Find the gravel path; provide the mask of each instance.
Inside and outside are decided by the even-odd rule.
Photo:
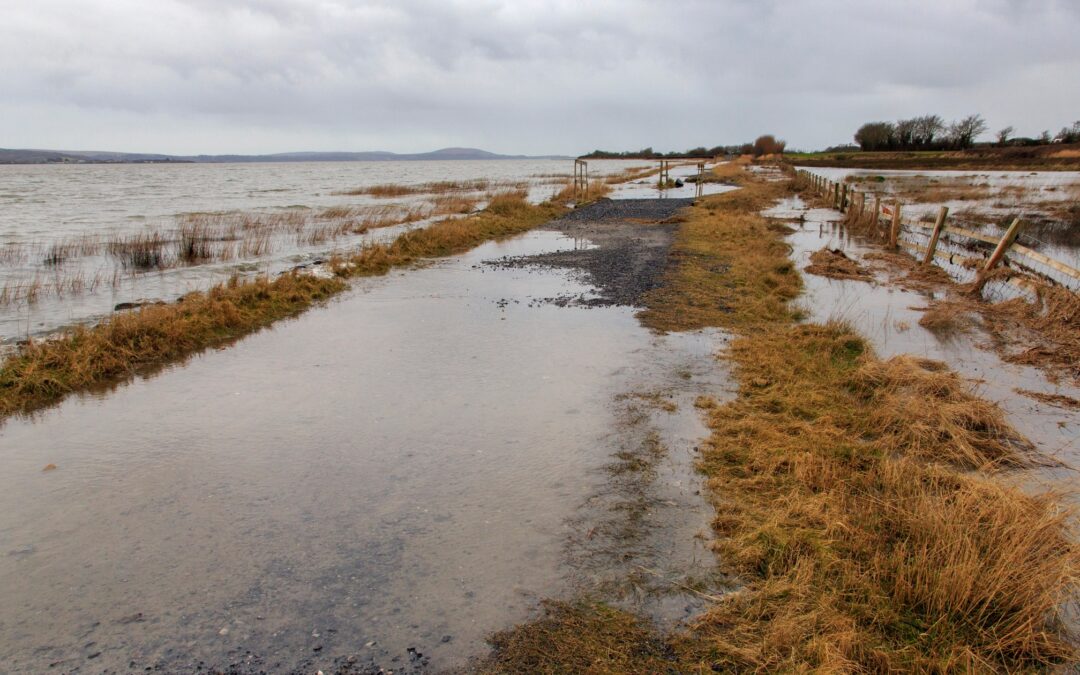
[[[644,294],[660,285],[679,220],[679,212],[693,203],[693,199],[652,199],[612,200],[604,199],[574,210],[562,218],[549,223],[543,228],[558,231],[572,237],[588,240],[594,248],[522,257],[501,258],[487,263],[499,267],[522,267],[537,266],[569,269],[581,274],[587,282],[596,287],[600,297],[588,299],[578,298],[546,298],[545,301],[561,305],[607,306],[612,305],[641,306]]]

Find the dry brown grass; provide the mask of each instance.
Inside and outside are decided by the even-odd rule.
[[[1002,346],[1011,351],[1004,357],[1012,362],[1038,366],[1057,377],[1064,375],[1080,382],[1080,296],[1068,289],[1037,281],[1033,283],[1036,293],[1034,301],[1030,302],[1020,298],[994,304],[978,303],[978,310],[988,319],[987,324]],[[1034,341],[1031,335],[1015,334],[1012,326],[1020,326],[1034,334]]]
[[[462,195],[442,195],[431,200],[434,215],[468,214],[475,210],[481,198]]]
[[[1046,404],[1061,408],[1075,410],[1080,410],[1080,400],[1063,394],[1052,394],[1019,388],[1013,390],[1020,394]]]
[[[543,605],[544,615],[538,620],[525,624],[520,628],[499,633],[490,639],[493,649],[492,656],[475,671],[490,675],[495,673],[518,674],[531,673],[556,674],[623,675],[631,673],[657,673],[672,672],[671,648],[641,620],[629,614],[598,603],[572,603],[548,602]]]
[[[739,399],[709,416],[713,434],[702,459],[716,505],[721,560],[730,561],[748,582],[747,589],[714,608],[696,623],[699,665],[733,670],[920,671],[1023,669],[1068,661],[1075,653],[1059,617],[1061,603],[1075,591],[1078,554],[1069,531],[1068,514],[1049,497],[1031,497],[984,476],[986,472],[1031,462],[1026,444],[1004,421],[1000,409],[975,397],[943,364],[902,357],[880,362],[846,325],[794,326],[739,339],[731,348],[742,385]]]
[[[603,198],[609,195],[613,189],[610,184],[600,180],[589,180],[588,189],[585,194],[575,194],[574,186],[572,182],[568,182],[551,197],[551,201],[557,204],[567,205],[575,202],[575,197],[580,197],[579,204],[583,204]]]
[[[848,257],[842,250],[823,248],[810,255],[811,264],[805,268],[806,272],[817,275],[837,279],[864,281],[873,281],[873,274],[856,261]]]
[[[743,156],[731,161],[716,164],[712,169],[712,174],[715,179],[734,184],[740,184],[746,180],[747,176],[746,167],[752,164],[752,160],[747,156]]]
[[[950,300],[939,300],[930,303],[920,318],[919,325],[942,338],[966,331],[972,328],[975,324],[971,307],[969,302]]]
[[[530,206],[522,192],[494,194],[486,210],[473,216],[438,222],[424,229],[407,232],[390,243],[367,246],[347,261],[335,260],[335,278],[325,279],[291,273],[271,281],[263,279],[245,283],[235,278],[204,293],[191,293],[176,304],[144,306],[136,312],[116,314],[93,328],[77,328],[56,339],[32,342],[0,364],[0,420],[15,413],[25,413],[54,404],[70,393],[121,382],[147,369],[186,357],[210,346],[225,343],[288,316],[292,316],[347,287],[343,277],[384,274],[393,267],[409,264],[421,258],[443,256],[463,252],[483,242],[524,232],[558,215],[562,211],[553,205]]]
[[[646,300],[646,308],[639,316],[647,326],[662,330],[680,330],[717,325],[728,327],[789,320],[797,314],[786,302],[801,293],[802,281],[788,255],[789,247],[772,232],[769,221],[756,213],[783,192],[776,184],[750,183],[743,189],[705,198],[691,209],[687,220],[680,228],[670,256],[671,263],[662,287],[650,293]]]
[[[885,269],[891,272],[890,281],[900,287],[905,289],[924,292],[930,292],[948,287],[954,284],[951,278],[943,269],[934,265],[924,265],[909,254],[903,251],[892,251],[883,250],[869,252],[863,256],[864,260],[878,263]]]

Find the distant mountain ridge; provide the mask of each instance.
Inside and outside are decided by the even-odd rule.
[[[517,159],[568,159],[568,157],[553,155],[538,156],[518,155],[504,155],[473,148],[458,148],[454,147],[422,153],[397,153],[385,151],[347,152],[295,152],[258,155],[173,155],[146,153],[126,153],[102,151],[66,151],[27,149],[0,149],[0,164],[141,163],[214,163],[334,161],[407,161],[430,160],[494,160]]]

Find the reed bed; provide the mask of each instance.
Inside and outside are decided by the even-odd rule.
[[[27,304],[33,304],[43,299],[52,297],[57,298],[72,297],[106,288],[119,288],[124,277],[120,269],[100,269],[93,272],[82,270],[68,271],[59,269],[53,273],[38,273],[29,279],[9,281],[0,286],[0,306]]]
[[[41,266],[31,277],[6,282],[0,289],[0,305],[31,304],[46,298],[71,296],[118,284],[118,279],[185,266],[266,258],[286,245],[303,248],[317,246],[366,233],[370,230],[400,225],[443,215],[471,213],[481,198],[465,195],[446,195],[421,205],[338,206],[316,211],[297,209],[267,213],[229,212],[183,214],[174,229],[156,228],[110,237],[82,235],[59,240],[42,247],[9,245],[0,250],[0,264],[20,264],[40,256]],[[85,270],[84,260],[91,264],[114,265],[112,269]]]
[[[380,198],[392,198],[410,195],[435,195],[454,192],[479,192],[495,187],[505,187],[507,184],[499,184],[487,179],[473,179],[473,180],[429,182],[411,185],[394,183],[378,184],[335,193],[340,195],[357,196],[365,195]]]

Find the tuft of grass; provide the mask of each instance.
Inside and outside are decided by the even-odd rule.
[[[810,255],[811,264],[804,269],[808,273],[835,279],[866,281],[873,281],[873,274],[856,261],[848,257],[842,250],[823,248]]]
[[[574,186],[572,182],[568,182],[550,198],[552,202],[565,205],[574,202],[576,196],[583,197],[576,203],[581,204],[600,199],[609,195],[613,189],[610,183],[598,180],[590,180],[586,195],[575,195]]]
[[[106,246],[108,253],[118,260],[125,267],[143,271],[160,268],[166,266],[169,259],[165,249],[169,242],[160,232],[151,231],[146,233],[140,233],[109,242]]]
[[[549,602],[544,603],[542,617],[518,629],[497,633],[489,639],[494,652],[476,671],[486,675],[531,673],[546,674],[577,673],[593,675],[622,675],[628,673],[659,673],[674,672],[673,650],[667,643],[638,618],[624,611],[593,602]]]

